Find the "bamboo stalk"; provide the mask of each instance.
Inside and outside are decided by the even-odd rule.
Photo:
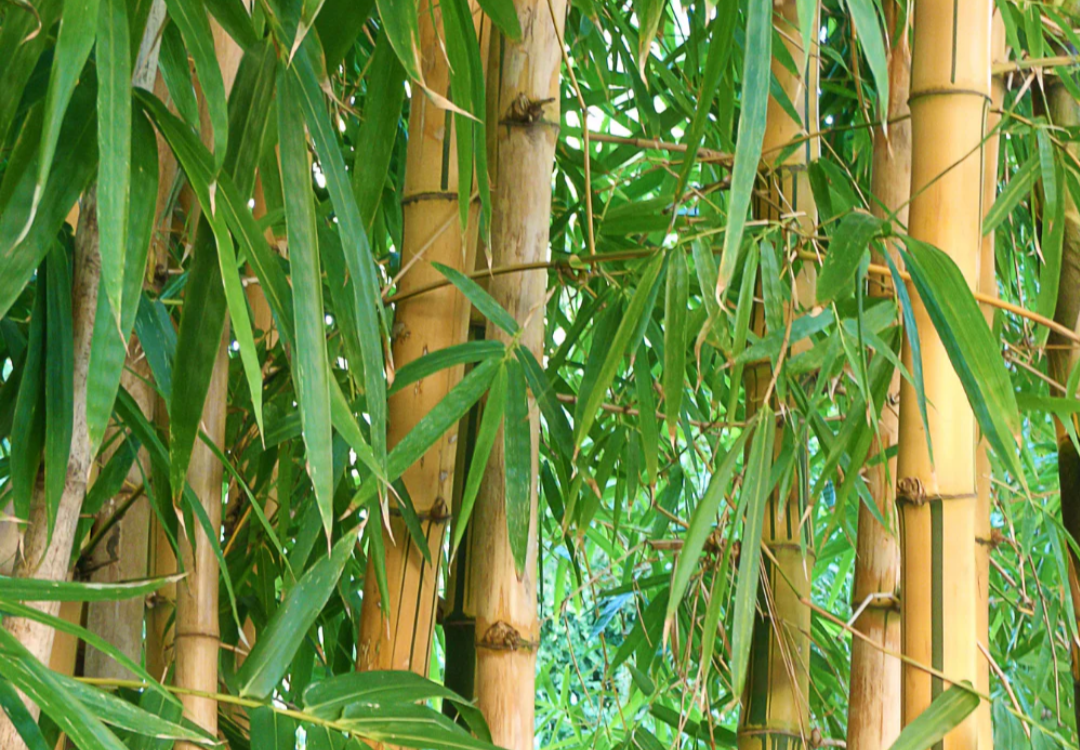
[[[514,0],[523,35],[517,42],[493,33],[488,70],[488,151],[492,174],[491,247],[495,266],[547,260],[552,195],[551,178],[559,120],[560,43],[567,10],[566,0]],[[476,699],[491,729],[493,743],[511,750],[532,750],[534,741],[535,682],[536,650],[540,635],[537,609],[537,475],[540,419],[530,394],[530,535],[523,575],[517,576],[508,536],[504,491],[506,464],[501,428],[496,436],[473,512],[469,580],[476,610]],[[542,356],[547,275],[540,269],[513,277],[490,278],[489,292],[523,326],[518,341],[538,358]],[[486,338],[508,342],[508,337],[497,327],[487,324]]]
[[[1074,291],[1080,288],[1080,213],[1069,191],[1060,191],[1059,200],[1066,200],[1060,285],[1054,320],[1066,328],[1080,333],[1080,296]],[[1058,468],[1063,524],[1074,540],[1080,539],[1080,459],[1061,419],[1055,418],[1058,447]],[[1080,360],[1080,350],[1068,347],[1066,338],[1053,330],[1048,339],[1048,362],[1051,379],[1067,384],[1069,375]],[[1080,122],[1080,107],[1062,83],[1056,82],[1048,91],[1051,117],[1055,125],[1076,127]],[[1080,561],[1069,549],[1069,582],[1075,620],[1080,624]],[[1072,674],[1074,683],[1074,709],[1080,719],[1080,645],[1073,641],[1070,645]],[[1076,155],[1080,150],[1075,143],[1067,147]]]
[[[56,512],[51,544],[48,535],[48,514],[41,478],[33,494],[29,518],[13,573],[17,577],[62,580],[69,575],[72,547],[92,463],[91,449],[86,418],[86,389],[101,264],[98,243],[95,193],[91,188],[83,198],[75,241],[75,255],[72,296],[72,324],[74,359],[73,382],[73,430],[63,492]],[[4,617],[3,625],[38,661],[49,662],[55,631],[47,625],[20,618]],[[15,750],[26,747],[5,713],[0,719],[0,747]],[[60,602],[39,602],[30,604],[51,615],[57,615]],[[29,712],[36,718],[39,712],[37,705],[28,701]]]
[[[977,532],[976,424],[969,402],[921,300],[912,288],[913,310],[920,333],[928,414],[929,434],[924,430],[912,386],[905,381],[901,386],[897,492],[901,521],[903,654],[958,678],[976,681],[980,656],[975,641],[978,580],[976,570],[975,536]],[[912,194],[909,227],[911,236],[941,248],[955,261],[971,288],[977,288],[981,239],[982,191],[971,191],[971,185],[982,185],[984,136],[990,96],[990,50],[991,4],[982,0],[959,0],[954,4],[917,0],[910,107],[912,114]],[[903,724],[910,724],[949,685],[906,664],[903,668]],[[976,719],[971,715],[944,738],[944,750],[975,748],[978,743]],[[910,369],[912,355],[905,341],[903,359]]]
[[[859,508],[852,604],[856,608],[866,601],[871,601],[852,625],[869,640],[852,639],[848,717],[847,748],[870,750],[891,746],[901,730],[901,663],[886,654],[899,651],[901,624],[897,604],[900,569],[900,555],[893,480],[896,475],[896,458],[866,468],[866,481],[882,518],[889,523],[885,528],[864,503]],[[883,6],[890,38],[888,119],[897,121],[887,129],[875,128],[871,192],[875,198],[873,214],[907,225],[911,170],[911,126],[907,102],[910,83],[911,55],[905,9],[895,0]],[[897,442],[900,372],[894,373],[881,411],[872,453],[887,451]],[[871,295],[892,296],[891,276],[878,276],[879,283],[870,285]],[[885,598],[869,599],[876,594],[891,594]]]
[[[358,668],[363,671],[379,669],[411,670],[426,676],[429,670],[438,591],[439,564],[453,493],[458,433],[456,427],[447,431],[421,458],[404,472],[402,479],[425,529],[431,564],[427,563],[410,535],[400,514],[391,513],[390,529],[383,529],[388,596],[385,614],[371,562],[365,580],[365,604],[361,612]],[[413,264],[397,284],[403,294],[443,278],[431,263],[439,262],[460,271],[471,271],[475,246],[477,211],[470,212],[470,227],[462,228],[456,216],[459,209],[456,133],[451,113],[436,106],[418,86],[412,95],[403,202],[404,230],[402,265]],[[392,353],[397,367],[467,339],[470,306],[455,287],[443,287],[427,295],[402,300],[396,304]],[[462,366],[442,370],[389,397],[388,445],[394,446],[463,378]],[[433,3],[424,2],[420,10],[420,44],[427,87],[445,94],[449,89],[449,67],[440,43],[442,11]]]
[[[145,657],[147,671],[157,679],[164,681],[172,653],[172,634],[169,627],[175,612],[176,584],[168,584],[147,600]],[[156,283],[168,275],[168,240],[173,231],[173,215],[167,208],[168,199],[178,166],[171,150],[160,134],[156,133],[158,147],[159,181],[155,215],[156,219],[151,251],[157,261],[153,270]],[[150,576],[159,577],[174,574],[177,569],[175,555],[169,540],[157,518],[152,516],[148,555],[148,567]],[[169,426],[167,403],[159,397],[155,400],[154,421],[159,430],[167,434]],[[158,74],[154,86],[156,95],[164,101],[167,97],[167,89],[162,76]],[[152,480],[160,486],[168,486],[167,478],[154,475]]]
[[[990,558],[992,550],[992,532],[990,518],[992,507],[992,473],[988,444],[980,438],[976,451],[976,492],[977,496],[975,549],[976,555],[976,573],[978,581],[976,617],[976,641],[982,654],[985,648],[986,658],[977,658],[976,689],[989,694],[991,669],[989,636]],[[991,84],[991,104],[986,125],[988,136],[984,145],[983,217],[995,201],[996,193],[1000,141],[998,132],[1004,100],[1005,88],[1004,73],[997,73],[998,63],[1006,58],[1005,25],[999,10],[993,13],[993,26],[991,32],[991,58],[995,72]],[[983,236],[980,249],[977,290],[989,296],[997,297],[994,231]],[[976,711],[979,750],[990,750],[993,746],[993,728],[990,702],[981,701]],[[983,312],[988,324],[992,326],[995,308],[984,303]]]
[[[762,582],[737,736],[738,750],[768,750],[772,748],[804,745],[812,734],[809,724],[809,676],[811,611],[801,602],[810,595],[813,552],[803,514],[808,494],[808,474],[803,453],[791,488],[784,497],[776,490],[767,506],[763,536]],[[783,150],[776,148],[818,128],[818,65],[817,56],[802,49],[796,0],[774,3],[773,24],[793,60],[807,63],[802,75],[795,75],[774,55],[771,70],[790,101],[794,103],[802,121],[792,119],[776,99],[770,96],[763,145],[763,169],[768,188],[756,201],[755,218],[775,221],[794,215],[794,226],[784,228],[785,239],[812,234],[818,220],[806,166],[818,156],[819,140],[806,138],[782,163],[775,159]],[[769,362],[748,367],[744,376],[748,420],[772,395],[775,375]],[[815,304],[816,265],[804,263],[797,275],[792,303],[785,308],[786,319]],[[757,334],[765,334],[764,305],[755,304],[751,322]],[[776,449],[780,451],[784,426],[777,426]]]
[[[218,601],[219,571],[218,562],[205,531],[199,525],[195,532],[194,550],[186,534],[179,534],[179,551],[187,576],[177,584],[174,632],[175,685],[211,694],[217,690],[219,639]],[[217,529],[221,524],[223,467],[208,447],[198,439],[194,445],[187,476],[188,483],[206,512],[212,528]],[[219,448],[223,447],[228,396],[228,331],[226,326],[219,345],[201,417],[202,430]],[[242,55],[242,49],[212,20],[215,50],[227,92],[231,89]],[[218,705],[215,700],[189,694],[182,696],[185,716],[213,734],[217,732]],[[196,750],[190,743],[177,742],[177,750]],[[201,131],[206,137],[212,130],[205,121]],[[201,119],[209,118],[204,106],[200,112]]]

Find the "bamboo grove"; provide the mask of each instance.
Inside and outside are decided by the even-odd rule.
[[[876,748],[1077,748],[1080,677],[1080,8],[1068,0],[438,0],[14,0],[0,9],[0,749],[446,749]]]

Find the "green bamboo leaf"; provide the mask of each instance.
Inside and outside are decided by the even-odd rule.
[[[384,314],[380,288],[371,251],[343,159],[337,135],[326,113],[325,101],[316,71],[317,56],[321,54],[314,38],[309,36],[301,51],[283,77],[294,81],[288,88],[279,85],[279,108],[294,106],[302,111],[323,171],[341,235],[357,317],[355,327],[360,338],[359,347],[363,354],[364,389],[370,424],[371,444],[377,460],[382,461],[386,450],[386,404],[383,350],[385,323],[380,327],[379,317]],[[411,3],[394,4],[403,7]]]
[[[257,45],[261,37],[256,33],[251,17],[241,0],[205,0],[205,6],[221,26],[242,49],[248,50]]]
[[[419,23],[417,5],[412,2],[396,2],[392,0],[378,0],[376,2],[386,35],[409,77],[422,82],[420,39],[419,38]]]
[[[877,3],[872,0],[846,0],[860,44],[869,64],[877,89],[879,117],[886,117],[889,104],[889,74],[885,40]]]
[[[1039,291],[1035,307],[1037,313],[1054,320],[1062,276],[1062,268],[1066,218],[1066,206],[1063,169],[1059,164],[1050,176],[1050,181],[1058,184],[1057,192],[1062,196],[1052,202],[1047,198],[1042,229],[1042,240],[1040,246],[1044,262],[1039,275]],[[1044,327],[1039,327],[1037,335],[1039,344],[1044,345],[1051,329]],[[1044,185],[1048,178],[1044,175]]]
[[[681,199],[694,164],[697,151],[701,144],[705,129],[719,85],[730,60],[731,51],[734,47],[734,30],[738,15],[738,6],[733,3],[721,3],[716,6],[717,17],[711,24],[711,30],[708,53],[697,98],[698,105],[694,110],[690,126],[686,132],[685,144],[687,148],[675,194],[677,199]]]
[[[23,618],[42,623],[55,630],[75,637],[112,658],[121,666],[147,683],[148,688],[179,707],[180,702],[142,667],[103,637],[63,618],[50,615],[34,607],[18,603],[14,601],[0,598],[0,610],[10,616]],[[133,596],[126,596],[123,598],[136,598]]]
[[[880,219],[861,211],[854,211],[843,217],[832,236],[827,253],[818,277],[816,292],[818,304],[824,305],[834,300],[847,288],[854,276],[871,240],[882,231],[884,224]]]
[[[51,65],[43,121],[40,127],[40,149],[31,205],[24,225],[15,245],[26,238],[44,196],[57,149],[66,112],[72,99],[81,73],[94,44],[97,26],[99,0],[64,0],[62,19]]]
[[[521,328],[511,314],[507,311],[485,290],[481,286],[461,272],[437,262],[431,264],[450,281],[454,286],[458,288],[482,315],[510,336],[516,336]]]
[[[479,427],[476,436],[470,465],[460,507],[454,521],[451,548],[451,557],[455,556],[465,533],[500,425],[505,411],[507,386],[507,367],[501,366],[497,370],[485,403]]]
[[[0,678],[0,707],[7,716],[26,745],[28,750],[53,750],[42,734],[36,719],[31,715],[18,692],[6,678]]]
[[[47,275],[45,261],[40,271],[30,322],[28,341],[14,412],[14,424],[19,425],[22,432],[19,439],[10,442],[10,477],[14,513],[18,518],[27,519],[38,480],[45,440],[46,391],[46,349],[47,295],[46,285],[40,281]]]
[[[46,326],[45,395],[45,495],[48,523],[48,539],[51,540],[57,512],[65,488],[71,445],[75,410],[74,393],[74,351],[72,309],[72,279],[68,252],[60,245],[55,243],[46,261],[47,308]]]
[[[646,477],[650,486],[655,486],[659,473],[659,461],[661,453],[659,438],[659,427],[656,415],[656,399],[653,387],[653,378],[649,364],[649,354],[643,344],[634,359],[634,377],[639,413],[637,424],[641,435],[645,461]]]
[[[302,109],[291,104],[298,95],[296,79],[283,68],[279,76],[278,87],[284,99],[278,107],[278,125],[281,154],[281,172],[285,202],[295,310],[296,355],[294,365],[304,440],[307,450],[306,466],[313,485],[325,532],[329,539],[333,522],[333,482],[330,386],[330,367],[327,353],[322,288],[311,172]]]
[[[513,40],[521,39],[522,32],[516,9],[512,0],[478,0],[478,3],[483,11],[506,36]]]
[[[108,301],[114,327],[119,327],[125,276],[124,269],[126,252],[132,163],[131,142],[132,133],[131,66],[127,0],[98,0],[96,59],[98,78],[98,147],[100,156],[96,200],[101,266],[101,283]],[[65,18],[64,25],[71,22]]]
[[[526,382],[522,366],[515,358],[506,361],[507,379],[505,415],[503,427],[505,473],[505,508],[509,543],[519,579],[524,575],[530,541],[531,521],[531,503],[533,480],[531,473],[532,461],[532,430],[526,391]]]
[[[743,453],[750,430],[744,430],[723,457],[713,474],[704,494],[692,513],[682,547],[672,575],[671,591],[666,614],[667,622],[672,622],[692,576],[699,568],[700,555],[713,528],[721,504],[726,498],[739,458]]]
[[[506,352],[506,346],[500,341],[481,339],[451,346],[426,354],[418,359],[409,362],[396,372],[392,388],[388,392],[389,396],[435,373],[447,368],[465,364],[471,364],[491,358],[502,358]]]
[[[568,448],[573,442],[573,434],[568,423],[563,405],[559,401],[553,385],[533,353],[528,347],[519,346],[514,348],[514,353],[524,370],[528,385],[541,411],[552,441],[559,452],[568,456]],[[555,368],[549,366],[547,371],[554,372]]]
[[[383,193],[394,147],[405,93],[405,71],[395,56],[388,35],[379,36],[370,63],[368,98],[370,102],[380,102],[379,106],[367,108],[357,137],[356,154],[352,170],[352,184],[362,225],[367,233],[372,230]]]
[[[68,106],[48,183],[35,213],[32,209],[40,154],[38,136],[41,132],[43,107],[34,107],[28,115],[19,139],[8,161],[0,188],[0,315],[6,315],[47,253],[71,208],[90,182],[97,165],[96,130],[96,80],[89,74],[76,89]],[[29,234],[23,230],[30,223]]]
[[[332,594],[356,543],[355,535],[350,533],[335,543],[331,552],[314,563],[290,590],[259,636],[251,652],[245,660],[237,676],[240,696],[265,700],[270,696],[288,669],[294,656]]]
[[[353,45],[375,8],[375,0],[326,0],[323,9],[315,19],[315,26],[324,49],[327,69],[336,69]],[[401,107],[395,107],[388,102],[386,108],[399,112]],[[375,75],[375,69],[371,69],[372,74]]]
[[[123,745],[111,731],[106,728],[93,712],[66,689],[56,674],[42,664],[6,629],[0,627],[0,648],[5,654],[5,658],[0,660],[0,676],[8,680],[23,693],[60,727],[77,746],[85,750],[124,750]]]
[[[185,741],[208,746],[216,745],[216,738],[203,730],[188,728],[162,718],[120,698],[60,673],[53,673],[52,678],[95,716],[104,723],[135,734],[170,740]]]
[[[175,358],[175,363],[183,363],[184,377],[175,379],[169,409],[171,439],[169,445],[170,482],[175,499],[183,490],[191,457],[219,348],[222,344],[227,306],[218,262],[214,255],[210,231],[204,220],[200,225],[196,238],[194,257],[188,276]]]
[[[932,461],[933,453],[929,428],[919,333],[910,296],[906,285],[889,252],[884,257],[888,265],[893,282],[893,287],[896,291],[902,314],[905,334],[911,349],[913,383],[929,454]]]
[[[163,29],[159,57],[159,68],[173,104],[177,111],[188,125],[196,129],[199,125],[198,104],[192,81],[187,55],[179,29],[175,23],[167,22]]]
[[[54,26],[62,5],[61,0],[40,0],[33,4],[36,13],[12,13],[5,16],[5,21],[0,27],[0,57],[5,63],[0,73],[0,88],[5,94],[0,100],[0,143],[7,143],[10,129],[18,111],[23,104],[23,92],[45,47],[52,41],[48,33],[34,33],[36,29],[47,30]],[[33,132],[36,142],[40,142],[40,129]]]
[[[754,617],[759,585],[762,529],[772,483],[770,477],[775,429],[771,410],[766,404],[755,419],[755,433],[746,459],[745,480],[739,506],[745,509],[745,513],[734,607],[732,645],[732,690],[734,695],[741,695],[746,678],[754,623]]]
[[[387,460],[387,473],[391,480],[395,480],[427,451],[430,446],[467,412],[477,402],[494,378],[500,362],[489,358],[476,367],[433,408],[416,425],[393,449]]]
[[[681,406],[685,377],[687,334],[687,303],[689,284],[686,254],[681,248],[675,248],[669,262],[666,286],[664,330],[665,336],[663,382],[665,415],[669,439],[674,447]]]
[[[206,101],[212,130],[213,156],[212,175],[216,173],[223,164],[229,140],[227,98],[223,79],[214,47],[214,39],[209,20],[202,3],[197,0],[165,0],[170,18],[178,27],[187,50],[193,60],[201,89]]]
[[[772,6],[768,3],[753,2],[749,6],[748,19],[745,39],[742,90],[743,94],[732,177],[728,219],[716,291],[717,298],[722,299],[734,274],[743,236],[749,204],[761,157],[771,77],[772,48]]]
[[[339,675],[314,683],[305,689],[303,696],[305,710],[315,716],[332,720],[338,719],[349,706],[360,705],[372,706],[415,703],[436,698],[453,703],[467,720],[472,731],[483,740],[490,741],[490,732],[479,710],[452,690],[410,671],[385,670],[368,672],[353,672]]]
[[[156,388],[167,404],[171,399],[172,385],[172,362],[175,355],[177,334],[167,310],[160,300],[152,301],[144,297],[140,301],[135,324],[135,332],[149,364]]]
[[[487,103],[484,82],[484,68],[471,9],[467,0],[447,0],[441,6],[448,61],[450,65],[450,91],[454,92],[455,104],[464,111],[454,113],[459,176],[458,187],[459,217],[462,228],[467,226],[473,197],[473,177],[475,172],[477,192],[480,198],[482,227],[491,213],[490,186],[488,178],[485,117]]]
[[[658,254],[648,264],[642,273],[636,290],[601,363],[584,402],[580,401],[575,428],[575,449],[579,449],[590,430],[610,385],[625,354],[635,349],[641,333],[640,322],[651,311],[646,309],[650,300],[654,299],[653,293],[663,262],[663,256]]]
[[[984,236],[992,231],[1008,217],[1021,200],[1029,196],[1031,189],[1039,175],[1039,159],[1037,154],[1033,154],[1014,174],[1004,189],[1000,192],[981,223]]]
[[[92,452],[96,453],[107,428],[127,353],[127,343],[141,306],[142,290],[156,207],[158,176],[158,157],[155,133],[147,118],[140,113],[133,122],[131,133],[131,195],[127,216],[122,305],[119,317],[119,333],[106,295],[98,295],[88,374],[86,405],[88,431]],[[170,322],[169,329],[175,335]]]
[[[0,576],[0,602],[21,601],[73,601],[78,602],[101,601],[116,601],[144,596],[168,584],[177,582],[183,578],[185,574],[177,574],[171,576],[135,581],[108,584],[89,582],[51,581],[40,579]]]
[[[653,42],[658,32],[665,5],[665,0],[634,0],[634,10],[638,25],[638,48],[637,53],[638,71],[642,80],[647,82],[645,70]]]
[[[442,714],[426,706],[406,704],[379,706],[361,704],[349,707],[339,724],[354,734],[370,741],[412,748],[423,748],[429,750],[498,750],[494,744],[474,737]]]
[[[965,682],[951,686],[933,700],[929,707],[907,725],[890,748],[890,750],[923,750],[934,746],[979,706],[980,698],[972,689],[969,682]]]
[[[249,709],[251,746],[260,750],[294,750],[297,745],[296,733],[297,723],[295,719],[283,715],[267,706]]]
[[[906,241],[905,260],[913,281],[948,354],[954,369],[960,379],[983,434],[995,452],[1017,479],[1023,482],[1024,473],[1016,453],[1017,440],[1020,433],[1020,423],[1014,391],[998,345],[962,274],[953,261],[941,250],[909,237]]]

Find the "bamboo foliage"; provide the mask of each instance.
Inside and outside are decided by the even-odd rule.
[[[80,748],[227,747],[631,748],[697,747],[1072,747],[1075,735],[1068,651],[1076,640],[1070,464],[1077,378],[1071,221],[1078,189],[1074,12],[1064,5],[999,2],[994,38],[987,3],[909,8],[893,2],[687,3],[645,0],[244,3],[192,0],[151,3],[33,1],[0,7],[0,463],[0,553],[52,559],[45,578],[0,577],[0,704],[7,722],[0,745]],[[140,538],[140,511],[154,517],[149,568]],[[96,247],[101,273],[83,272]]]

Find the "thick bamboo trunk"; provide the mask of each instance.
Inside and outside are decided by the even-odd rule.
[[[490,48],[488,85],[489,161],[492,168],[491,247],[494,267],[547,260],[552,193],[551,176],[560,117],[559,100],[560,45],[567,7],[565,0],[515,0],[514,5],[524,35],[517,42],[494,33]],[[510,750],[532,750],[534,739],[535,668],[539,629],[537,609],[537,474],[539,439],[539,415],[530,395],[531,470],[529,542],[523,574],[518,577],[508,538],[504,490],[506,461],[501,428],[496,438],[481,484],[472,519],[470,587],[476,609],[476,697],[491,729],[494,743]],[[515,276],[499,276],[489,279],[489,292],[523,327],[519,342],[538,358],[542,358],[547,273],[540,269]],[[488,323],[485,337],[509,341],[500,328]]]
[[[386,616],[371,565],[365,578],[365,603],[361,615],[358,669],[363,670],[388,669],[411,670],[426,676],[429,670],[438,591],[439,565],[454,486],[457,432],[454,426],[401,476],[426,534],[431,563],[427,563],[409,533],[399,512],[391,506],[391,530],[383,529],[389,599]],[[419,87],[413,88],[403,201],[404,229],[402,264],[411,264],[398,283],[399,293],[421,287],[444,278],[431,264],[435,261],[461,271],[471,271],[475,244],[467,235],[475,235],[475,225],[464,229],[459,222],[458,166],[452,113],[437,107]],[[453,285],[399,302],[395,311],[393,355],[397,367],[443,348],[466,341],[470,306]],[[461,380],[463,368],[459,366],[438,371],[389,398],[388,444],[393,447]],[[426,85],[446,96],[449,90],[449,68],[441,42],[441,9],[423,2],[420,11],[420,36]]]
[[[786,498],[774,492],[767,509],[762,539],[771,554],[762,557],[763,579],[738,730],[739,750],[769,750],[776,747],[805,747],[810,735],[809,710],[810,610],[801,601],[810,596],[813,551],[803,513],[808,492],[805,454]],[[817,131],[818,110],[817,99],[818,61],[813,49],[802,75],[793,75],[775,55],[772,64],[773,73],[803,121],[794,121],[774,98],[769,98],[762,167],[769,191],[756,202],[756,218],[793,222],[785,234],[812,233],[818,219],[806,168],[818,155],[818,139],[808,139],[782,162],[777,161],[785,146],[801,135]],[[792,58],[800,65],[804,59],[796,0],[775,4],[773,22]],[[769,365],[749,367],[744,378],[747,418],[762,406],[774,374]],[[804,264],[797,277],[794,304],[784,311],[788,317],[813,304],[816,276],[812,264]],[[764,308],[756,304],[751,324],[760,335],[765,331]],[[776,447],[781,448],[783,426],[777,426]]]
[[[176,586],[176,607],[173,642],[175,659],[174,683],[179,687],[207,693],[218,692],[219,621],[218,616],[219,565],[208,538],[200,525],[196,530],[194,550],[186,534],[180,534],[179,549],[186,576]],[[205,510],[212,528],[220,529],[222,513],[222,485],[223,467],[207,446],[198,439],[194,446],[186,480]],[[228,399],[228,330],[227,326],[219,345],[202,413],[201,428],[220,449],[224,447],[226,413]],[[243,52],[216,23],[212,22],[215,49],[227,92],[230,91]],[[217,729],[217,702],[211,699],[190,695],[181,695],[185,716],[213,734]],[[177,750],[195,750],[194,746],[181,742],[176,744]],[[204,121],[202,131],[204,139],[212,130]]]
[[[963,389],[922,302],[912,287],[913,309],[921,341],[929,433],[924,430],[913,389],[905,380],[901,388],[900,435],[897,471],[897,498],[901,520],[902,588],[902,652],[916,663],[903,666],[903,724],[910,724],[949,684],[915,665],[927,665],[957,680],[977,681],[979,653],[976,644],[978,584],[975,545],[978,523],[975,420]],[[912,194],[909,228],[911,236],[939,247],[954,260],[972,289],[977,288],[981,239],[982,191],[970,188],[981,184],[984,166],[982,145],[990,94],[990,52],[991,4],[985,0],[957,0],[956,4],[917,0],[911,102],[912,117]],[[957,750],[977,747],[977,721],[971,715],[943,739],[943,750]],[[904,359],[910,370],[912,354],[905,344]]]
[[[48,538],[47,515],[43,487],[39,486],[33,495],[29,519],[14,570],[14,576],[50,580],[62,580],[69,576],[73,541],[93,459],[86,420],[86,393],[90,351],[96,308],[96,298],[101,272],[94,192],[92,188],[84,197],[75,239],[75,255],[72,296],[72,326],[74,350],[73,387],[73,430],[64,488],[56,514],[51,543]],[[34,657],[43,662],[49,662],[55,631],[47,625],[20,618],[5,617],[2,626],[23,644]],[[26,746],[5,715],[0,716],[0,748],[17,750]],[[39,602],[32,605],[54,616],[58,613],[60,602]],[[40,710],[34,703],[27,704],[35,718]]]
[[[989,635],[990,557],[993,548],[993,542],[990,518],[992,507],[992,472],[987,442],[980,439],[976,454],[976,573],[978,581],[976,619],[976,639],[990,653]],[[995,201],[999,158],[999,135],[996,130],[1001,120],[1001,111],[1004,103],[1005,83],[1001,74],[991,81],[991,106],[987,113],[986,138],[984,148],[983,217]],[[983,236],[980,251],[977,290],[985,294],[997,296],[994,236],[993,232]],[[991,750],[993,746],[992,704],[983,700],[976,711],[979,750]],[[994,10],[991,34],[991,62],[1004,62],[1007,55],[1004,21],[999,10]],[[983,693],[990,694],[990,662],[981,652],[977,658],[977,676],[975,687]],[[983,304],[983,312],[989,326],[993,323],[994,311],[992,307]]]
[[[882,526],[868,507],[860,503],[852,602],[853,609],[864,608],[853,626],[870,640],[852,638],[847,744],[852,750],[874,750],[891,746],[901,729],[901,662],[887,653],[900,651],[900,620],[898,592],[900,573],[899,531],[895,503],[896,458],[867,468],[866,481],[881,516],[888,521],[888,528]],[[888,127],[875,128],[871,190],[875,200],[873,214],[907,225],[911,169],[911,122],[898,119],[907,116],[911,61],[906,10],[895,0],[885,3],[886,27],[890,31]],[[896,445],[898,428],[898,405],[901,377],[898,370],[892,377],[878,423],[880,441],[875,441],[874,454],[883,453]],[[893,296],[890,278],[874,278],[868,292],[875,296]]]
[[[1080,289],[1080,214],[1070,191],[1061,191],[1059,198],[1066,200],[1064,235],[1060,285],[1054,320],[1080,333],[1080,297],[1075,290]],[[1058,467],[1063,525],[1074,539],[1080,539],[1080,458],[1061,420],[1055,418],[1058,446]],[[1060,334],[1051,331],[1048,340],[1048,363],[1051,377],[1063,385],[1067,383],[1069,375],[1080,361],[1080,349]],[[1080,107],[1062,83],[1055,83],[1049,90],[1050,112],[1054,125],[1069,127],[1080,125]],[[1069,578],[1074,618],[1080,624],[1080,584],[1077,573],[1080,561],[1069,551]],[[1071,643],[1071,655],[1075,711],[1080,718],[1080,643]],[[1074,143],[1068,147],[1077,156],[1080,151]],[[1075,415],[1072,423],[1077,426]]]

